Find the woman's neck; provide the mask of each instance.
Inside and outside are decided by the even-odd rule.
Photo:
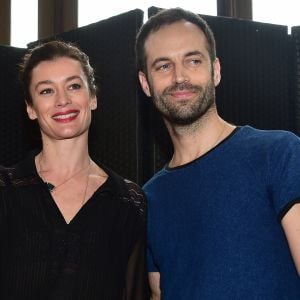
[[[43,169],[51,171],[60,170],[61,173],[63,169],[66,172],[72,172],[84,167],[89,164],[90,160],[87,141],[86,142],[81,139],[73,139],[57,140],[43,139],[43,147],[41,152],[37,155],[36,160],[36,164],[38,168],[42,163]]]

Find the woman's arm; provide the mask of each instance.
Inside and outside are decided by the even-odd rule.
[[[150,289],[151,295],[151,300],[160,300],[161,298],[160,281],[160,273],[158,272],[150,272],[148,276],[149,278]]]
[[[296,203],[298,204],[293,205],[291,209],[285,215],[282,220],[282,225],[284,229],[287,238],[291,253],[293,257],[299,276],[300,276],[300,203]]]
[[[126,300],[150,300],[150,292],[147,274],[146,257],[145,240],[143,236],[136,244],[129,260],[127,271],[126,280]]]

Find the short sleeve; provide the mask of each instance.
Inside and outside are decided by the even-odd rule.
[[[269,174],[272,197],[272,200],[279,220],[281,220],[291,207],[296,203],[300,203],[300,138],[291,133],[286,133],[274,146],[268,163],[269,165]]]
[[[147,266],[148,272],[159,272],[159,271],[156,265],[155,265],[153,256],[150,245],[148,245],[147,248]]]

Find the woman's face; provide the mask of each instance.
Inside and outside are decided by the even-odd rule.
[[[38,121],[43,138],[48,137],[48,138],[60,140],[74,138],[88,133],[88,129],[91,122],[91,110],[97,109],[97,101],[96,96],[92,96],[89,90],[86,77],[79,62],[76,60],[66,57],[60,57],[53,60],[44,61],[38,64],[32,71],[32,78],[29,89],[32,99],[32,104],[27,104],[27,111],[30,119]]]

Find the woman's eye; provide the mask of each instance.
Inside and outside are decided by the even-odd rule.
[[[40,94],[43,95],[51,94],[53,92],[52,89],[48,88],[46,89],[44,89],[40,91]]]
[[[69,87],[69,89],[73,90],[77,90],[81,88],[81,85],[77,83],[73,83],[75,84],[71,84]]]

